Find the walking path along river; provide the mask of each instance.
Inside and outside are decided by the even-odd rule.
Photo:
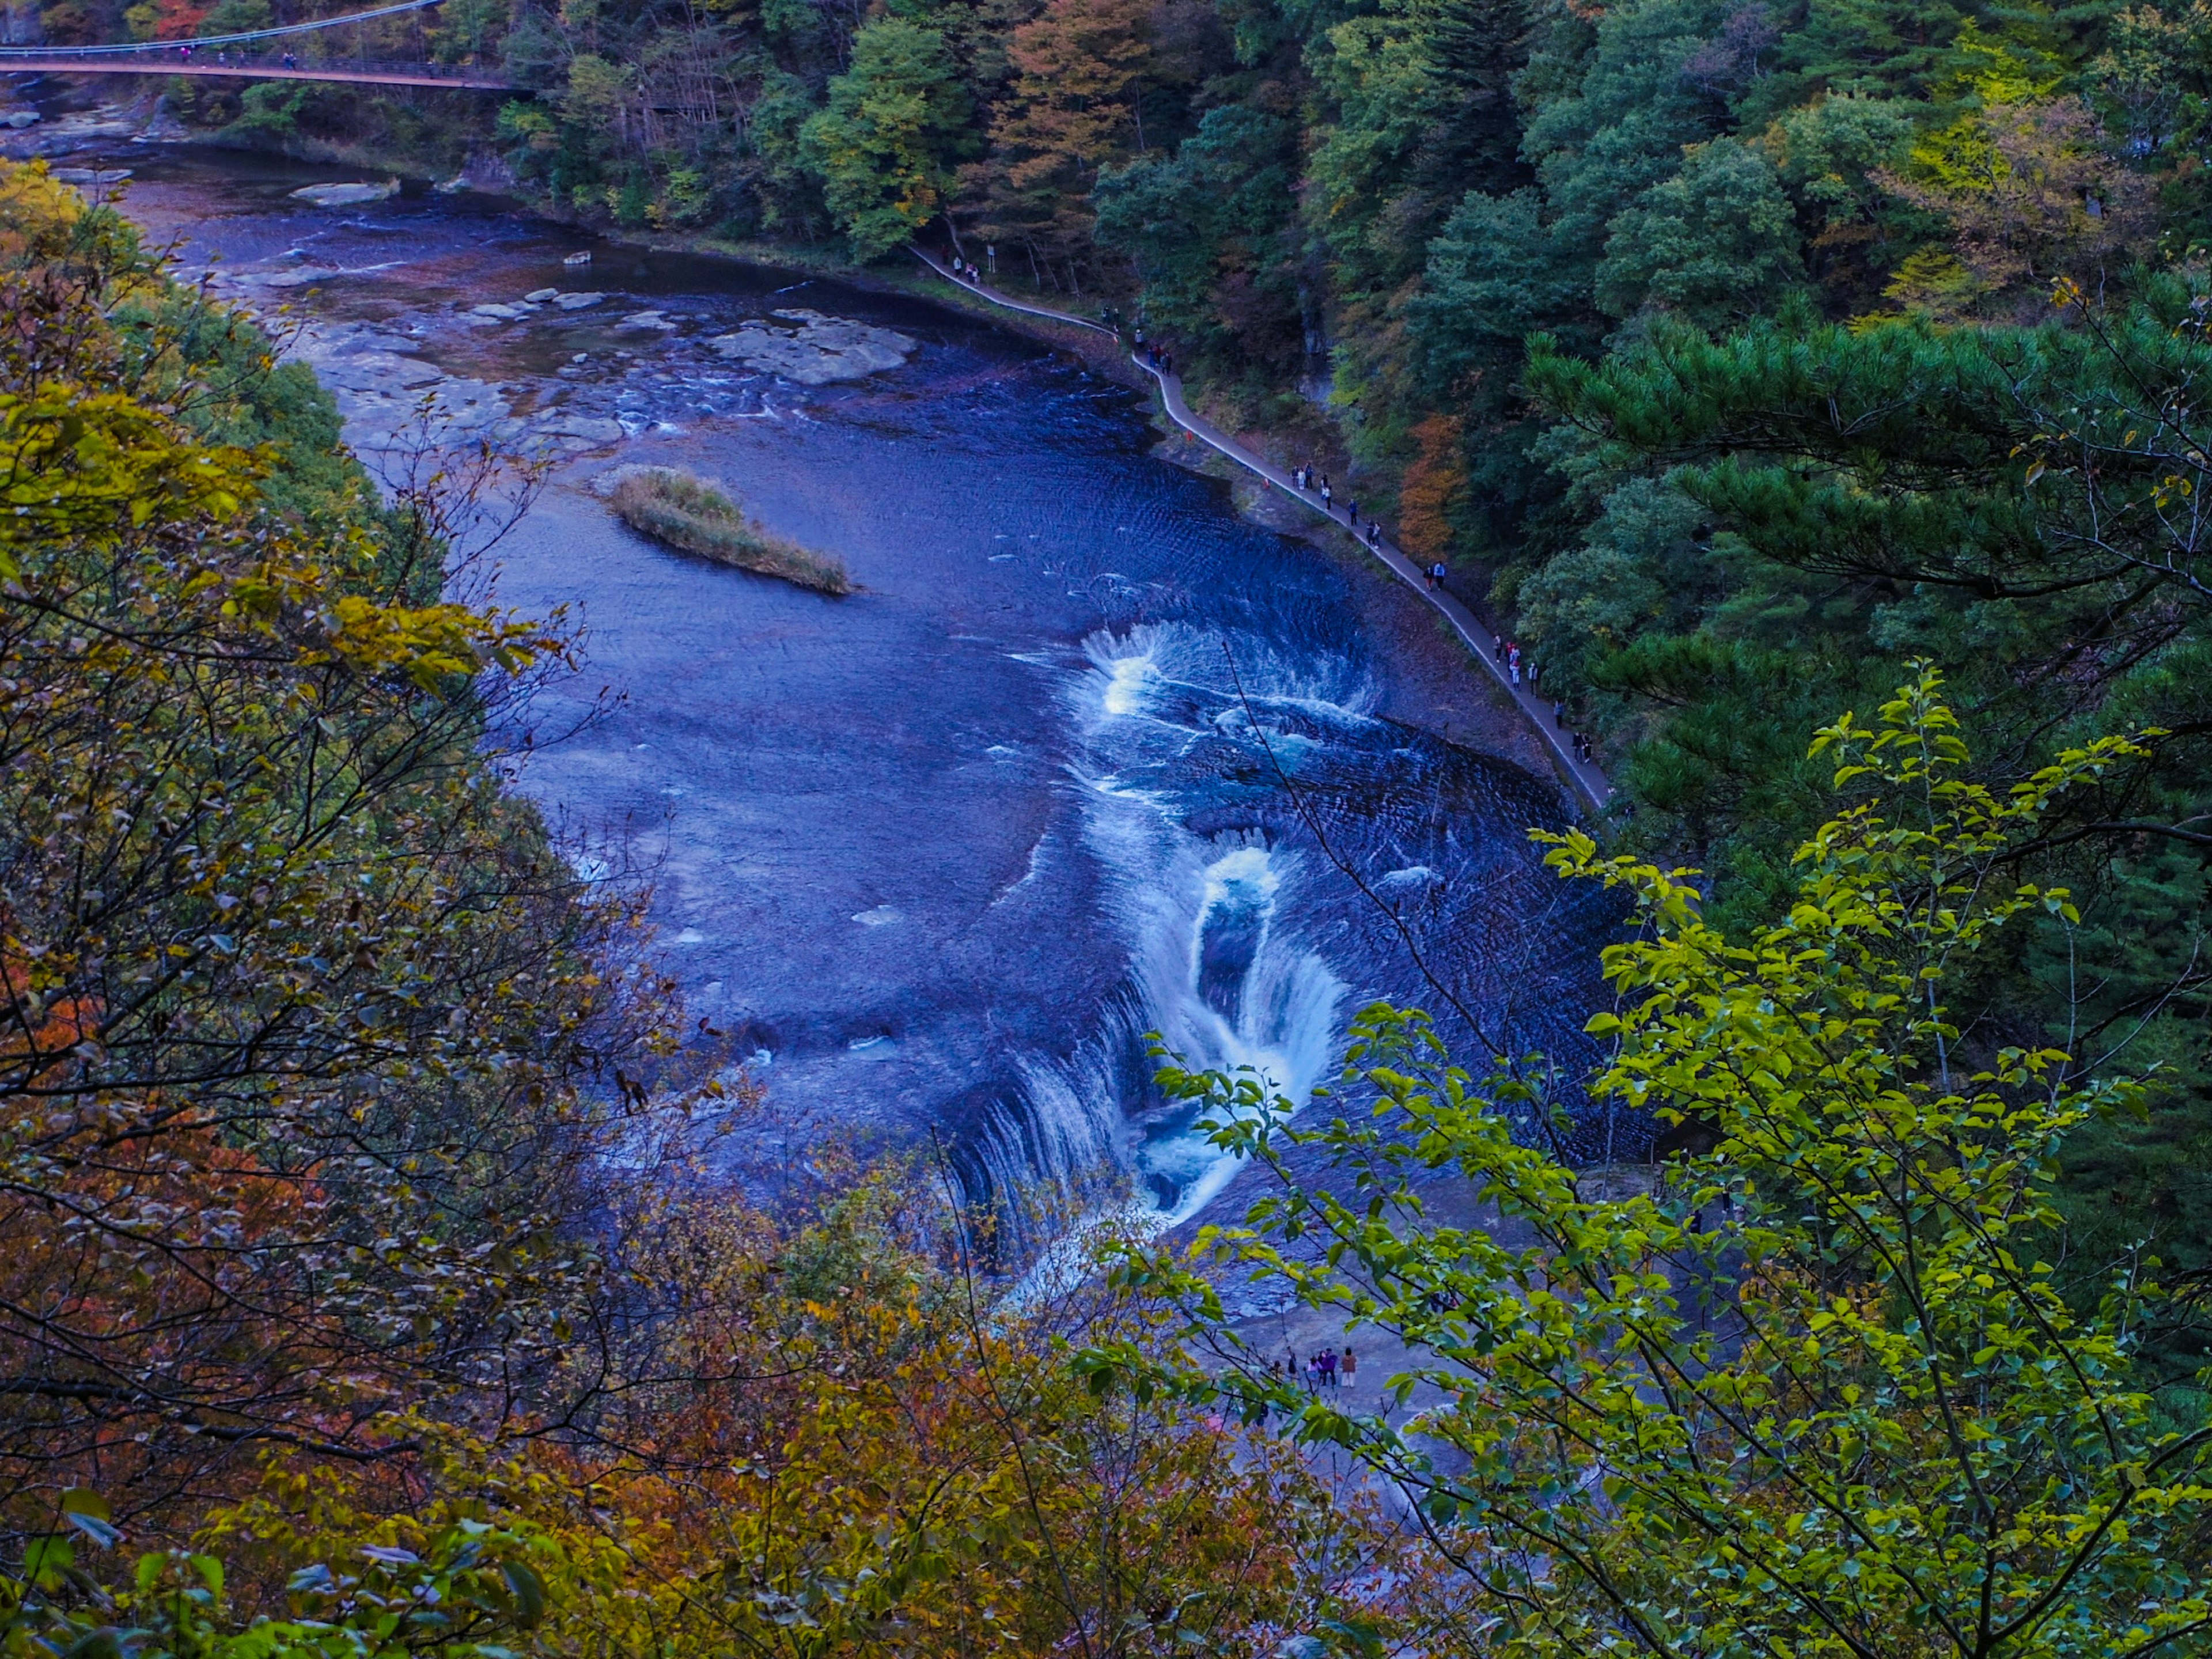
[[[1454,595],[1429,583],[1421,569],[1387,535],[1374,542],[1360,535],[1346,512],[1330,503],[1189,409],[1180,377],[1133,352],[1131,359],[1158,383],[1165,412],[1182,429],[1339,526],[1433,606],[1534,728],[1556,763],[1588,804],[1601,811],[1610,804],[1612,789],[1601,768],[1580,757],[1551,705],[1525,683],[1516,683],[1505,664],[1505,643]],[[1066,313],[1012,299],[951,270],[918,246],[912,251],[938,275],[990,303],[1020,313],[1063,322],[1119,338],[1115,331]]]

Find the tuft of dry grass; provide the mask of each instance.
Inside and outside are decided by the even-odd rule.
[[[633,528],[682,550],[836,597],[852,592],[854,586],[841,562],[769,532],[721,489],[695,475],[672,467],[642,468],[621,479],[609,497],[617,514]]]

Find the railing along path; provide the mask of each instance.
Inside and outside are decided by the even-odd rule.
[[[1552,702],[1540,697],[1528,683],[1516,683],[1507,664],[1507,646],[1458,599],[1441,587],[1431,587],[1422,569],[1386,536],[1372,542],[1354,526],[1345,510],[1323,502],[1316,492],[1300,489],[1291,475],[1264,459],[1188,408],[1179,377],[1136,355],[1133,361],[1158,383],[1166,412],[1179,427],[1352,535],[1355,544],[1375,556],[1437,611],[1530,725],[1583,799],[1601,811],[1611,801],[1612,788],[1599,766],[1579,757]],[[952,271],[924,250],[915,247],[915,254],[939,276],[994,305],[1087,329],[1118,339],[1118,332],[1101,324],[1048,307],[1014,300]]]

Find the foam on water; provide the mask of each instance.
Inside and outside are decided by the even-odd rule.
[[[1280,757],[1311,743],[1310,730],[1369,726],[1376,693],[1367,677],[1340,660],[1305,660],[1268,642],[1177,622],[1094,633],[1063,696],[1083,757],[1071,769],[1084,805],[1084,838],[1106,885],[1104,910],[1127,955],[1126,989],[1103,1027],[1067,1060],[1024,1059],[1020,1097],[991,1112],[969,1150],[996,1194],[1038,1182],[1061,1194],[1089,1195],[1091,1224],[1146,1234],[1182,1223],[1203,1210],[1237,1173],[1234,1158],[1214,1145],[1199,1107],[1163,1101],[1151,1085],[1150,1033],[1191,1069],[1255,1073],[1295,1112],[1339,1060],[1348,987],[1301,927],[1301,912],[1314,909],[1316,860],[1257,830],[1194,828],[1220,788],[1219,771],[1193,758],[1228,742],[1242,757],[1255,759],[1255,722]],[[1084,1226],[1050,1243],[1048,1228],[1027,1242],[1044,1252],[1033,1271],[1051,1274],[1081,1253]],[[1223,641],[1237,654],[1233,679]]]

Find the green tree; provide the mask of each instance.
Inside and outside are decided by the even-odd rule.
[[[1280,362],[1297,359],[1303,345],[1293,270],[1297,128],[1286,119],[1232,104],[1209,112],[1172,156],[1144,158],[1103,176],[1096,191],[1101,245],[1128,253],[1139,270],[1150,320],[1193,347],[1231,343],[1243,358]]]
[[[1131,1268],[1180,1291],[1221,1369],[1169,1377],[1194,1394],[1289,1411],[1300,1438],[1345,1447],[1402,1486],[1490,1620],[1487,1650],[1522,1655],[2090,1656],[2203,1653],[2212,1634],[2212,1413],[2202,1391],[2146,1392],[2130,1366],[2141,1316],[2160,1295],[2154,1263],[2120,1260],[2094,1311],[2078,1313],[2057,1291],[2050,1170],[2072,1134],[2136,1103],[2129,1085],[2068,1086],[2068,1057],[2045,1048],[2005,1048],[1970,1071],[1945,992],[1973,957],[2003,949],[2009,922],[2071,911],[2069,896],[2007,873],[2062,800],[2138,752],[2130,739],[2100,738],[2007,788],[1976,784],[1936,676],[1923,672],[1864,725],[1847,714],[1818,738],[1851,804],[1797,852],[1798,893],[1785,919],[1739,942],[1707,924],[1685,873],[1601,854],[1584,835],[1549,837],[1560,873],[1626,890],[1639,936],[1606,952],[1620,1010],[1592,1021],[1616,1045],[1593,1098],[1704,1127],[1705,1146],[1638,1183],[1576,1173],[1513,1129],[1554,1107],[1522,1067],[1476,1080],[1451,1066],[1424,1017],[1377,1006],[1357,1020],[1340,1115],[1325,1127],[1295,1130],[1263,1078],[1166,1071],[1170,1095],[1203,1103],[1222,1144],[1272,1164],[1282,1188],[1200,1243],[1376,1345],[1386,1333],[1408,1356],[1388,1382],[1396,1422],[1304,1396],[1240,1344],[1206,1276],[1162,1258]],[[1449,1171],[1498,1216],[1481,1228],[1439,1225],[1427,1217],[1424,1182]],[[1153,1375],[1133,1349],[1102,1346],[1084,1361],[1096,1376]]]
[[[870,260],[904,244],[939,214],[954,180],[957,161],[969,151],[970,103],[943,35],[935,28],[893,15],[872,19],[854,38],[852,67],[830,82],[827,106],[805,123],[799,146],[805,164],[821,179],[830,211],[848,238],[857,258]]]
[[[1626,318],[1648,304],[1703,326],[1717,327],[1760,313],[1803,277],[1795,215],[1765,151],[1730,137],[1689,148],[1680,173],[1650,189],[1613,221],[1605,256],[1595,274],[1597,303],[1613,315]]]

